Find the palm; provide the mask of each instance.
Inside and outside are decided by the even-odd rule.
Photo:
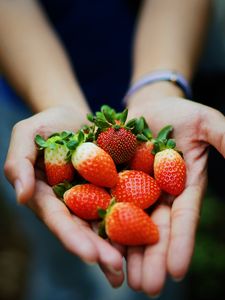
[[[143,114],[155,135],[164,126],[170,124],[174,126],[174,136],[176,140],[177,146],[183,153],[187,168],[187,174],[186,187],[182,194],[175,198],[171,206],[171,197],[164,196],[152,216],[159,227],[161,239],[159,243],[153,246],[133,248],[128,249],[128,279],[132,287],[136,289],[141,289],[150,294],[157,294],[161,289],[164,283],[167,269],[174,278],[182,278],[185,274],[188,268],[193,252],[195,233],[199,217],[199,213],[202,199],[206,185],[207,177],[206,171],[207,161],[207,152],[208,142],[212,144],[220,151],[221,142],[217,143],[225,136],[225,125],[224,118],[219,113],[208,107],[183,99],[166,97],[168,98],[158,98],[134,107],[130,107],[130,112],[131,116],[139,116]],[[224,128],[217,135],[214,140],[210,140],[210,135],[207,127],[214,124],[205,125],[208,117],[213,124],[213,117],[218,117],[218,122],[220,121]],[[139,271],[134,274],[134,269]]]
[[[36,181],[34,194],[27,204],[34,212],[45,224],[60,241],[68,251],[78,256],[87,263],[98,263],[101,268],[110,282],[115,286],[119,285],[123,282],[124,276],[121,271],[122,265],[122,256],[119,250],[114,247],[108,242],[99,237],[93,230],[94,225],[85,221],[70,213],[65,204],[56,197],[51,187],[45,182],[44,173],[41,169],[36,168]],[[116,270],[120,270],[120,275],[116,274]]]

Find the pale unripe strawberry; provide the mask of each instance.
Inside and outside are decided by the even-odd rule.
[[[109,154],[95,144],[90,142],[86,142],[79,145],[73,153],[72,156],[72,163],[75,168],[83,178],[92,183],[98,186],[109,187],[113,187],[117,183],[118,177],[116,167],[112,159]]]
[[[70,160],[68,155],[70,150],[67,148],[66,143],[63,142],[63,135],[69,134],[74,135],[68,132],[63,132],[51,137],[46,140],[44,140],[41,136],[37,135],[35,139],[36,142],[41,149],[44,149],[44,158],[45,170],[47,181],[51,186],[56,185],[65,181],[72,181],[73,179],[75,170]]]

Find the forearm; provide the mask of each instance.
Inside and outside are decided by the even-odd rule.
[[[85,112],[89,110],[79,86],[71,69],[70,64],[63,48],[60,42],[48,23],[41,9],[34,0],[17,0],[11,1],[5,0],[1,0],[0,5],[0,38],[1,42],[0,49],[0,65],[3,72],[13,86],[17,91],[28,103],[34,111],[38,112],[50,107],[61,105],[75,106]]]
[[[141,11],[137,28],[134,49],[134,64],[132,77],[132,81],[135,81],[145,74],[155,70],[164,69],[168,69],[175,70],[182,73],[188,80],[191,80],[203,44],[209,17],[210,6],[211,0],[191,0],[187,1],[183,0],[145,0],[144,4]]]

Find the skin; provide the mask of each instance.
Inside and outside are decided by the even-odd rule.
[[[225,124],[223,115],[213,109],[189,100],[185,100],[181,90],[172,83],[165,82],[152,84],[135,93],[127,102],[130,117],[144,115],[154,133],[167,124],[171,124],[175,127],[174,135],[187,163],[187,181],[185,191],[171,203],[171,199],[166,198],[162,199],[152,217],[159,226],[161,239],[159,243],[150,247],[130,247],[126,249],[117,245],[112,245],[98,237],[87,223],[71,215],[64,205],[55,197],[50,188],[44,181],[42,172],[35,165],[37,154],[33,139],[37,133],[47,136],[52,132],[68,129],[78,129],[84,121],[89,108],[76,80],[76,76],[72,73],[68,59],[63,48],[36,2],[31,0],[1,0],[0,5],[0,35],[3,47],[0,48],[0,64],[4,73],[17,91],[38,114],[15,125],[5,165],[5,174],[16,190],[18,202],[27,204],[59,239],[67,249],[87,262],[99,264],[112,286],[116,287],[122,284],[124,277],[122,269],[122,256],[126,255],[128,284],[135,290],[141,290],[150,295],[158,295],[162,289],[168,271],[173,278],[181,279],[187,272],[194,246],[195,234],[202,199],[206,185],[207,153],[208,145],[212,145],[225,156],[224,144]],[[204,38],[211,1],[203,0],[182,1],[178,0],[145,1],[139,18],[134,45],[132,83],[148,72],[160,69],[170,69],[178,71],[185,75],[191,81]],[[23,43],[23,37],[29,36],[29,43]]]

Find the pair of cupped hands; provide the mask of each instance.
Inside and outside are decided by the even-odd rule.
[[[34,212],[47,226],[52,233],[57,237],[67,250],[80,257],[84,262],[92,264],[98,263],[110,283],[114,287],[119,287],[124,280],[123,256],[126,260],[127,281],[130,287],[137,291],[142,291],[149,295],[154,296],[160,293],[164,285],[168,272],[174,280],[179,281],[184,277],[188,269],[193,252],[195,240],[195,234],[200,214],[201,204],[207,183],[207,166],[208,146],[212,145],[225,157],[225,117],[215,109],[180,97],[174,97],[172,92],[151,91],[146,87],[131,97],[128,104],[129,114],[128,118],[138,116],[144,116],[155,135],[163,126],[170,124],[174,127],[174,135],[178,147],[183,153],[187,169],[187,177],[185,190],[175,199],[163,196],[153,213],[152,218],[159,228],[160,234],[160,241],[155,245],[136,247],[124,247],[110,243],[97,235],[88,223],[71,214],[64,204],[56,198],[51,188],[43,179],[43,174],[37,163],[38,152],[34,140],[35,134],[41,134],[47,138],[51,133],[66,130],[78,130],[86,121],[86,112],[81,110],[77,107],[63,106],[53,107],[31,117],[16,124],[12,132],[10,145],[5,165],[5,173],[8,179],[14,187],[16,191],[18,202],[28,205]]]

